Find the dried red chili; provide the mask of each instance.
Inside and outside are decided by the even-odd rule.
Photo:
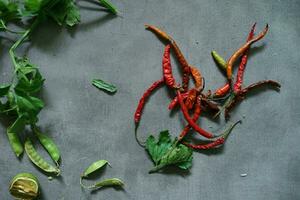
[[[203,84],[202,80],[202,76],[199,70],[195,67],[190,66],[190,68],[191,74],[195,82],[195,88],[199,91],[201,90],[203,86],[202,84]]]
[[[177,90],[177,95],[179,103],[181,107],[182,112],[185,118],[191,127],[201,135],[207,138],[212,138],[216,137],[214,135],[199,127],[193,120],[189,115],[188,110],[185,105],[182,98],[180,91]]]
[[[197,121],[200,116],[201,112],[201,99],[199,95],[196,101],[194,113],[192,121],[193,120],[194,122],[198,122]],[[187,124],[181,133],[178,139],[178,141],[181,141],[186,135],[191,128],[191,127],[188,123],[188,126]]]
[[[178,101],[178,99],[176,95],[170,103],[168,107],[169,110],[172,110],[176,105],[177,107]],[[186,93],[182,93],[182,97],[184,100],[188,97],[188,93],[190,92],[184,92]]]
[[[229,83],[225,83],[227,84],[223,84],[225,85],[217,89],[214,93],[214,97],[222,97],[226,95],[230,90],[230,85]]]
[[[236,78],[236,81],[234,85],[234,92],[238,92],[242,89],[241,88],[243,81],[243,76],[246,66],[248,58],[248,54],[249,48],[248,48],[243,55],[242,58],[241,62],[239,66]],[[254,23],[250,31],[248,36],[247,41],[248,42],[253,39],[254,35],[254,34],[256,23]]]
[[[189,65],[181,51],[174,39],[171,38],[168,34],[156,27],[152,25],[147,25],[149,24],[145,25],[147,29],[151,31],[160,37],[170,42],[174,50],[176,56],[181,66],[183,73],[182,83],[182,87],[184,91],[187,91],[188,85],[189,83],[190,69]]]
[[[141,118],[142,111],[144,107],[146,101],[150,96],[153,91],[157,88],[161,86],[164,82],[164,79],[160,79],[162,80],[155,81],[144,93],[139,101],[137,108],[134,115],[134,120],[136,124],[138,124]]]
[[[196,145],[185,142],[182,143],[189,147],[195,149],[199,150],[203,150],[210,149],[218,147],[223,144],[226,140],[228,136],[231,132],[233,128],[234,128],[236,124],[240,123],[242,121],[239,121],[235,123],[228,128],[220,138],[216,139],[216,140],[206,144],[200,144]]]
[[[168,45],[166,45],[163,56],[162,64],[163,70],[163,75],[166,85],[173,89],[178,88],[178,87],[175,81],[175,78],[173,77],[172,70],[170,55],[170,49],[171,47],[169,43]]]
[[[253,43],[263,38],[266,34],[268,30],[268,24],[267,24],[264,30],[257,36],[251,40],[247,42],[242,46],[231,56],[227,62],[227,78],[229,82],[230,83],[231,83],[232,77],[232,69],[233,65],[235,62]]]
[[[194,88],[188,91],[188,95],[185,101],[185,104],[188,110],[192,109],[193,106],[195,102],[197,95],[197,90]]]

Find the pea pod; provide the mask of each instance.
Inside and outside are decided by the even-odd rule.
[[[214,60],[218,66],[222,71],[226,72],[227,66],[226,67],[226,62],[216,51],[212,51],[211,54]]]
[[[104,160],[99,160],[95,162],[90,165],[84,172],[81,176],[82,177],[86,178],[88,175],[100,169],[106,165],[106,164],[110,165],[108,161]]]
[[[120,179],[116,178],[112,178],[110,179],[106,179],[102,181],[96,183],[90,188],[93,189],[98,189],[102,187],[115,186],[120,186],[120,187],[124,186],[124,184]]]
[[[54,162],[58,163],[58,162],[60,158],[60,152],[58,148],[55,144],[52,139],[44,134],[43,134],[39,131],[37,127],[34,127],[32,128],[37,137],[39,141],[46,150]]]
[[[23,152],[24,151],[23,146],[19,138],[18,133],[20,133],[24,128],[26,123],[24,115],[20,115],[16,120],[9,128],[8,126],[7,133],[8,139],[13,150],[17,157],[19,157]]]
[[[9,192],[10,190],[11,195],[18,199],[29,200],[31,200],[36,199],[39,193],[39,184],[37,178],[33,175],[29,173],[19,173],[21,174],[17,174],[12,180],[9,187]]]
[[[57,168],[47,163],[38,153],[35,149],[32,143],[28,137],[25,143],[25,149],[26,153],[32,162],[38,167],[45,172],[52,173],[59,175],[60,174],[60,170]]]

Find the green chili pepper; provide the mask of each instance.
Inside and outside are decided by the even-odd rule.
[[[115,93],[117,90],[116,86],[113,85],[105,82],[105,81],[98,79],[93,79],[92,82],[93,85],[98,88],[106,91],[111,93]]]
[[[226,72],[226,67],[227,69],[226,65],[226,61],[215,51],[212,51],[211,54],[214,60],[221,70]]]

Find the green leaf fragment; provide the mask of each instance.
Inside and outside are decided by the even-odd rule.
[[[81,176],[84,177],[86,177],[92,173],[96,171],[101,169],[102,168],[106,165],[108,165],[106,164],[110,165],[108,161],[104,160],[99,160],[95,162],[90,165],[84,172]]]
[[[117,14],[118,12],[117,8],[108,0],[99,0],[101,4],[111,12],[114,14]]]
[[[116,86],[115,86],[100,79],[93,79],[92,82],[93,85],[99,89],[100,89],[104,90],[108,92],[115,93],[117,90]]]
[[[2,84],[4,85],[0,85],[0,97],[2,97],[8,94],[9,90],[11,85],[9,84]]]
[[[159,136],[158,140],[157,142],[153,136],[149,136],[146,142],[146,149],[150,155],[155,165],[154,169],[153,169],[149,172],[154,172],[159,170],[164,167],[170,165],[174,165],[182,169],[189,169],[192,165],[192,155],[193,151],[189,148],[184,145],[180,144],[177,144],[177,140],[172,141],[171,139],[168,131],[162,131]]]

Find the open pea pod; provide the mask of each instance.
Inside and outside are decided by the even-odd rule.
[[[45,172],[49,173],[53,173],[57,175],[61,174],[60,173],[60,170],[56,167],[51,165],[44,160],[36,150],[33,145],[29,138],[28,137],[25,143],[25,151],[27,155],[33,164],[34,164],[39,168]]]
[[[58,148],[52,139],[46,135],[40,132],[37,127],[34,127],[32,128],[37,137],[39,141],[46,150],[54,162],[58,164],[58,162],[60,158],[60,152]]]
[[[101,169],[103,167],[108,164],[109,165],[110,165],[108,161],[104,160],[99,160],[95,162],[90,165],[84,172],[84,173],[80,176],[84,178],[89,177],[87,176],[94,172]]]
[[[24,128],[26,124],[26,119],[24,115],[20,115],[16,120],[9,128],[8,126],[7,133],[8,139],[13,150],[17,157],[18,157],[23,153],[24,149],[23,150],[23,145],[20,140],[18,135]]]

